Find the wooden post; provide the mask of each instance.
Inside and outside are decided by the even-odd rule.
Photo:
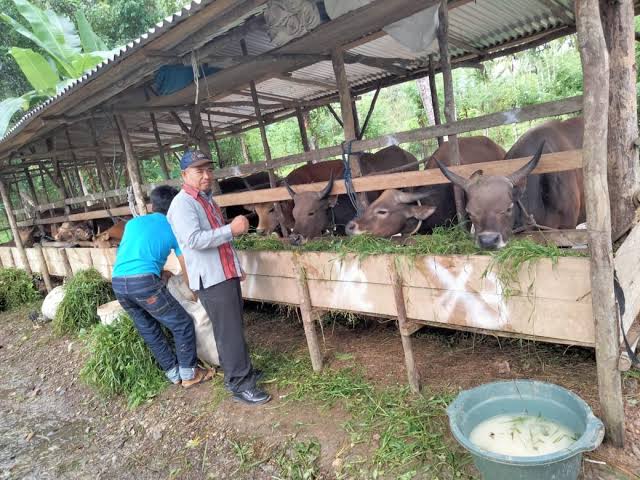
[[[78,184],[78,188],[80,195],[84,195],[84,191],[81,177],[79,172],[78,159],[75,153],[68,128],[65,126],[65,134],[67,141],[68,147],[71,151],[71,155],[75,168],[71,169],[75,177]],[[88,208],[85,201],[82,206],[84,211],[87,212]]]
[[[95,148],[96,158],[96,166],[101,187],[103,192],[111,191],[111,180],[99,145],[95,123],[93,119],[89,119],[88,123],[93,143]],[[108,208],[112,208],[116,205],[111,199],[107,199],[106,204]]]
[[[375,108],[377,101],[382,85],[383,84],[379,84],[377,88],[373,98],[361,129],[358,135],[358,140],[363,138],[370,120]]]
[[[50,198],[47,191],[45,180],[45,176],[44,169],[41,163],[39,163],[38,166],[42,187],[43,192],[45,197],[45,201],[48,203],[51,203]],[[53,211],[50,207],[49,212],[52,216],[53,215]]]
[[[0,179],[0,193],[5,210],[14,239],[15,244],[19,253],[22,262],[25,266],[25,270],[30,274],[32,273],[23,243],[20,236],[10,199],[3,180]]]
[[[319,345],[317,334],[315,327],[315,321],[318,316],[317,312],[312,307],[305,270],[299,263],[299,259],[295,258],[298,276],[298,281],[299,305],[303,322],[304,329],[312,364],[313,372],[318,372],[322,370],[323,364],[323,357]]]
[[[136,203],[136,208],[139,215],[146,215],[147,213],[146,205],[143,192],[141,186],[142,180],[139,174],[137,162],[135,156],[124,118],[120,115],[116,115],[115,118],[121,141],[124,146],[127,170],[129,174],[129,178],[132,185]]]
[[[575,12],[578,43],[583,71],[584,85],[583,108],[585,136],[582,150],[583,158],[584,190],[591,259],[591,286],[592,308],[595,322],[596,354],[599,395],[607,437],[615,446],[622,447],[624,443],[624,411],[620,372],[616,369],[619,349],[619,319],[614,296],[613,263],[610,208],[607,181],[607,142],[609,94],[609,70],[608,55],[600,17],[598,0],[575,0]]]
[[[164,149],[158,129],[156,119],[154,113],[150,113],[150,117],[154,134],[158,148],[160,161],[160,166],[162,170],[164,180],[168,180],[170,178],[170,174],[166,160]]]
[[[34,200],[35,204],[35,215],[36,219],[41,219],[41,214],[38,208],[39,202],[37,194],[33,180],[29,171],[28,167],[24,167],[24,171],[26,178],[28,187],[31,195]],[[39,223],[37,227],[42,237],[44,237],[44,227],[41,225]]]
[[[296,115],[298,123],[303,149],[305,152],[309,152],[311,150],[310,146],[303,114],[301,107],[296,107]]]
[[[53,288],[50,275],[43,250],[41,244],[37,243],[34,246],[34,247],[40,262],[41,266],[40,273],[42,274],[45,285],[47,292],[51,292]]]
[[[634,5],[633,0],[600,0],[600,12],[609,55],[609,103],[608,126],[608,162],[607,175],[610,198],[612,231],[614,242],[631,227],[635,218],[635,209],[633,197],[640,187],[640,166],[635,142],[638,137],[638,118],[636,104],[636,83]]]
[[[351,103],[351,107],[353,112],[354,124],[356,138],[359,139],[361,138],[361,132],[360,125],[357,108],[356,102],[352,97]]]
[[[434,117],[434,121],[435,125],[441,125],[440,109],[439,105],[435,75],[434,54],[429,55],[429,84],[432,104]],[[442,136],[437,137],[438,145],[439,147],[445,142]]]
[[[343,50],[338,48],[332,51],[332,62],[340,99],[343,128],[346,143],[357,139],[355,118],[354,117],[354,110],[352,107],[352,99],[345,67]],[[354,155],[349,155],[349,162],[353,178],[360,177],[362,173],[359,156]],[[368,203],[366,194],[357,194],[358,201],[362,209],[367,207]]]
[[[51,137],[46,140],[47,149],[51,154],[51,159],[53,167],[50,177],[58,190],[62,200],[69,198],[69,196],[66,188],[64,182],[56,152],[57,146],[55,137]],[[66,205],[64,206],[65,215],[70,215],[70,207]]]
[[[272,158],[264,121],[262,116],[255,82],[251,79],[250,86],[251,94],[256,118],[261,136],[265,158],[265,164],[268,168],[267,170],[269,178],[270,188],[276,188],[278,184],[274,171],[270,166]],[[279,202],[274,202],[274,209],[279,222],[280,229],[283,238],[287,238],[289,233],[285,225],[283,213]],[[241,49],[244,56],[248,55],[245,39],[241,39]]]
[[[67,252],[65,248],[60,248],[59,251],[62,262],[65,269],[65,277],[70,280],[73,276],[73,270],[70,263]]]
[[[411,335],[408,329],[409,325],[406,312],[406,307],[403,290],[403,282],[401,277],[398,272],[395,262],[395,256],[389,256],[389,263],[388,267],[393,290],[400,334],[405,358],[408,380],[411,390],[415,393],[420,392],[420,376],[415,364]]]
[[[210,158],[212,158],[211,152],[208,141],[207,136],[200,114],[200,109],[198,105],[195,105],[195,107],[189,110],[192,127],[192,135],[198,143],[198,148]],[[214,195],[219,195],[221,191],[217,180],[214,180],[212,186],[212,191]]]
[[[439,10],[439,22],[437,33],[440,55],[440,62],[444,85],[445,97],[445,116],[447,123],[452,123],[456,121],[456,117],[455,102],[453,88],[453,82],[448,42],[448,15],[447,0],[442,0]],[[464,198],[462,189],[454,185],[455,202],[458,221],[461,224],[465,218]],[[448,135],[448,142],[450,143],[451,159],[451,165],[454,166],[460,165],[460,155],[457,135]]]

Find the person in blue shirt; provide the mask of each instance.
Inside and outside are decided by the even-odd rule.
[[[172,249],[178,258],[185,276],[186,270],[179,246],[166,216],[169,207],[178,190],[169,186],[159,186],[150,193],[153,213],[135,218],[126,223],[122,240],[118,249],[112,275],[112,284],[117,300],[132,319],[138,331],[153,354],[156,360],[171,382],[187,388],[213,378],[213,370],[197,367],[195,330],[191,317],[165,287],[165,277],[171,273],[161,271]],[[161,328],[161,324],[170,330],[175,342],[175,354]]]

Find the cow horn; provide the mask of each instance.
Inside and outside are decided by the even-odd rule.
[[[428,191],[418,192],[405,192],[399,191],[396,196],[397,201],[401,203],[408,204],[416,202],[416,201],[424,199],[430,196],[432,192]]]
[[[464,190],[466,190],[470,182],[462,176],[458,175],[451,171],[437,159],[434,159],[439,168],[445,177],[451,181],[451,182],[460,187]]]
[[[537,152],[529,162],[518,170],[507,177],[513,185],[517,185],[529,175],[536,167],[540,159],[545,145],[545,141],[543,140],[539,147]]]
[[[334,181],[333,175],[333,171],[331,171],[330,178],[327,184],[324,189],[320,192],[320,199],[324,199],[328,197],[333,187]]]
[[[297,195],[296,193],[291,187],[286,180],[283,180],[283,183],[292,198],[293,198]]]

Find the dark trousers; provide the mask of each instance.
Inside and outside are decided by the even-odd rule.
[[[198,297],[212,322],[214,334],[220,361],[225,377],[225,382],[234,394],[256,386],[256,382],[244,334],[243,315],[243,302],[239,278],[234,278],[198,291]]]
[[[179,303],[169,292],[160,278],[153,274],[113,277],[112,285],[116,298],[132,319],[138,331],[150,349],[163,371],[167,372],[177,366],[184,368],[192,368],[196,366],[197,358],[196,353],[195,330],[192,319]],[[174,352],[161,329],[161,325],[167,327],[173,335],[176,347]]]

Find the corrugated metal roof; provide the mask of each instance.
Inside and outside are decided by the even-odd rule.
[[[452,59],[471,54],[476,50],[484,50],[503,45],[507,42],[564,26],[573,18],[571,0],[480,0],[466,3],[449,11]],[[94,68],[57,95],[29,112],[0,139],[0,144],[21,130],[29,120],[39,116],[56,102],[64,102],[66,96],[108,71],[112,67],[188,18],[196,14],[216,0],[195,0],[178,12],[160,22],[139,38],[123,47],[117,54]],[[326,86],[299,83],[279,77],[260,82],[257,87],[259,94],[284,97],[302,102],[336,95],[333,67],[330,61],[322,61],[294,71],[292,75],[296,78],[313,82],[320,82]],[[383,35],[348,50],[352,53],[377,58],[398,58],[424,65],[428,53],[434,53],[437,59],[437,42],[433,43],[431,52],[413,53],[388,35]],[[392,74],[386,70],[356,63],[346,65],[347,76],[351,87],[366,86],[380,80],[393,78]],[[256,29],[247,32],[245,38],[249,55],[260,55],[277,47],[272,43],[266,30]],[[229,127],[254,124],[250,120],[239,117],[228,117],[213,114],[211,118],[212,125]],[[247,102],[250,98],[235,91],[226,95],[222,92],[215,92],[217,96],[216,102]],[[250,106],[212,107],[217,112],[235,113],[239,115],[253,115],[254,109]],[[128,122],[128,128],[142,133],[152,131],[144,117]],[[169,129],[167,124],[174,124],[174,119],[165,113],[156,115],[166,133],[181,132],[180,128]],[[236,43],[225,46],[216,54],[224,56],[241,56],[240,44]],[[240,25],[252,16],[264,9],[264,4],[227,27],[216,36],[221,36],[232,28]],[[281,110],[284,115],[290,108],[282,110],[281,105],[263,109],[263,114],[269,114]],[[102,126],[106,134],[116,134],[110,131],[111,125],[107,122]],[[178,115],[189,126],[189,116],[184,112]],[[261,99],[260,103],[266,106],[276,103],[270,99]],[[248,79],[238,87],[247,86]],[[204,112],[205,126],[208,117]]]

